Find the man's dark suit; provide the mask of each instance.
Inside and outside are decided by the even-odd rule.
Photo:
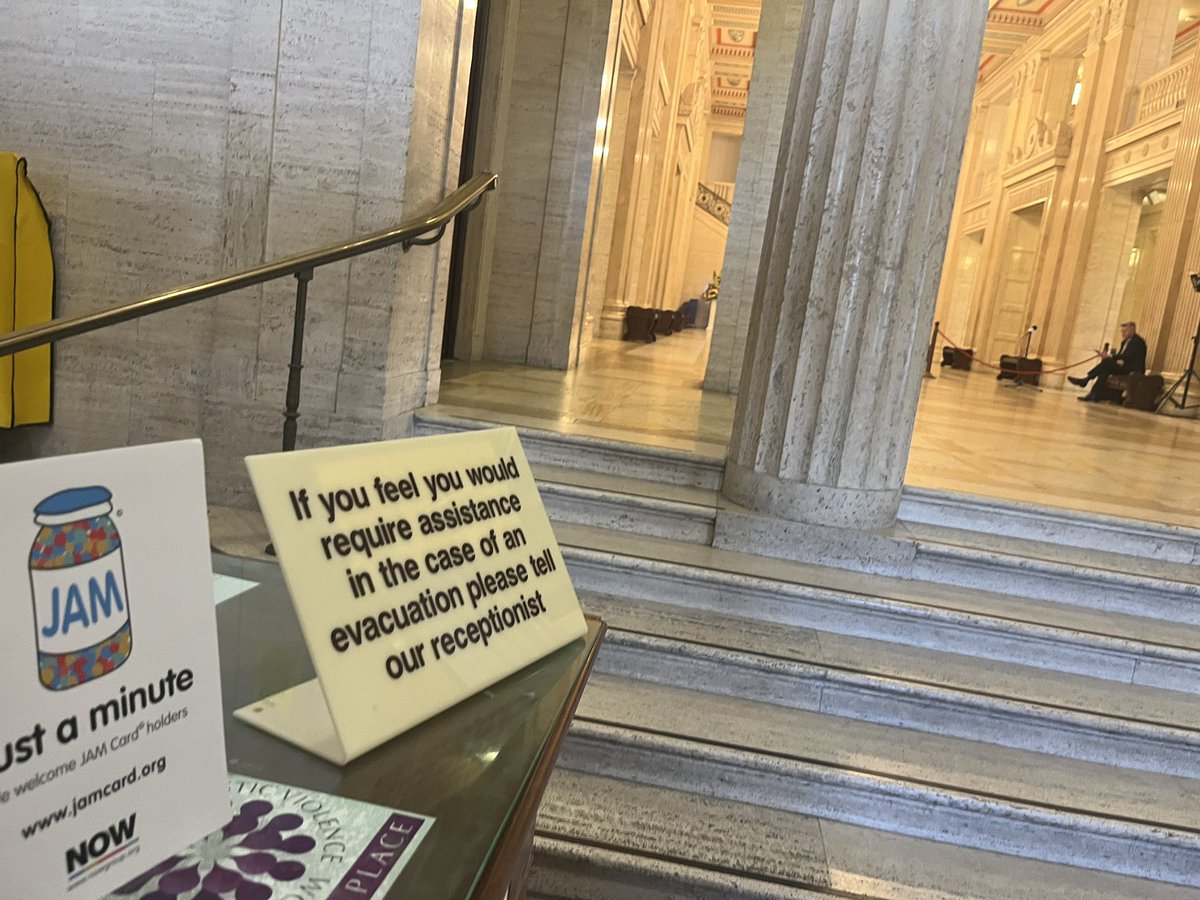
[[[1135,333],[1126,340],[1115,354],[1102,360],[1087,373],[1086,380],[1097,379],[1088,397],[1096,394],[1098,388],[1103,388],[1108,375],[1127,375],[1131,373],[1144,373],[1147,351],[1147,346],[1143,338]]]

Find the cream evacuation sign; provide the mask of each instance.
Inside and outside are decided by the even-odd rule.
[[[0,466],[0,586],[5,619],[0,638],[0,896],[29,900],[100,897],[229,819],[216,629],[201,446],[197,440]]]
[[[333,761],[344,763],[585,634],[586,626],[515,429],[506,429],[251,457],[246,461],[319,679],[239,710],[237,717]]]

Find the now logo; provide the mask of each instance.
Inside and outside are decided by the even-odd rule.
[[[65,856],[67,874],[72,877],[82,874],[88,868],[125,849],[136,841],[135,834],[136,812],[124,819],[120,820],[67,850]]]

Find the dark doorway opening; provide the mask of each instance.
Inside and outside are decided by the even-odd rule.
[[[472,42],[472,54],[458,183],[462,183],[475,175],[476,154],[489,18],[492,4],[490,0],[479,0],[475,18]],[[442,359],[453,359],[461,304],[467,238],[466,215],[462,215],[453,230],[446,306],[441,355]]]

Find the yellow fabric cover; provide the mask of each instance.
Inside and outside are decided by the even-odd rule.
[[[0,334],[49,321],[53,317],[54,270],[49,231],[49,222],[37,193],[27,178],[25,159],[10,153],[0,153]],[[47,345],[0,358],[0,428],[49,422],[51,414],[51,347]]]

